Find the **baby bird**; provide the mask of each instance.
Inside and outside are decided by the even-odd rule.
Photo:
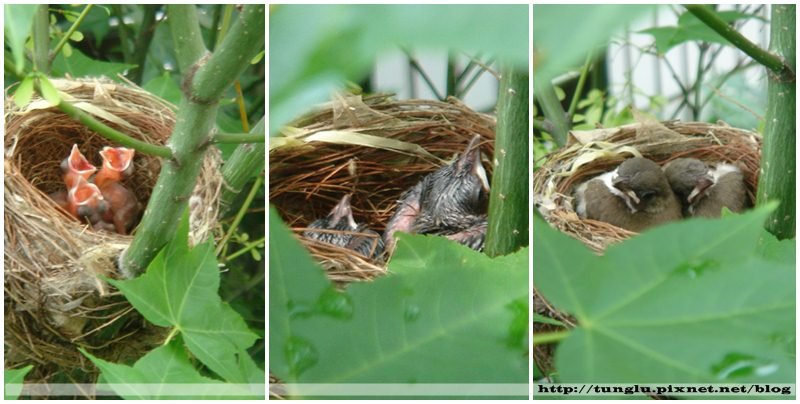
[[[717,164],[715,168],[711,169],[702,161],[692,158],[678,158],[664,166],[664,172],[672,188],[682,203],[685,216],[695,216],[713,218],[720,217],[722,208],[726,207],[733,212],[741,212],[749,206],[743,174],[738,167],[728,164]]]
[[[602,221],[631,231],[640,232],[650,227],[682,218],[680,203],[670,187],[669,183],[661,169],[655,162],[645,158],[632,158],[625,161],[613,171],[601,175],[580,185],[576,190],[577,212],[581,217]]]
[[[71,215],[94,226],[102,220],[102,216],[108,209],[108,204],[104,199],[98,187],[94,184],[87,182],[83,177],[78,176],[74,187],[69,190],[68,197],[68,210]]]
[[[308,238],[351,250],[363,256],[371,258],[377,258],[383,253],[384,247],[383,241],[378,233],[368,229],[365,224],[360,225],[356,223],[352,215],[352,209],[350,204],[351,194],[346,194],[337,204],[325,218],[315,220],[308,225],[308,230],[304,231],[303,235]]]
[[[100,153],[103,160],[103,164],[100,170],[94,178],[94,182],[100,190],[109,207],[103,215],[103,221],[113,225],[114,231],[120,234],[129,234],[137,219],[140,209],[139,203],[134,194],[119,182],[132,173],[134,150],[121,147],[114,148],[104,147]],[[103,226],[100,228],[110,228],[110,226]]]
[[[394,232],[401,231],[411,233],[442,235],[477,250],[482,250],[486,227],[486,211],[490,187],[486,172],[482,164],[479,144],[481,139],[479,135],[475,135],[463,153],[453,162],[427,175],[418,183],[402,195],[398,203],[398,207],[388,224],[383,237],[389,251],[393,250],[395,245]]]
[[[49,194],[50,198],[60,207],[65,211],[69,212],[73,209],[69,206],[75,203],[70,201],[69,194],[70,190],[76,187],[78,183],[78,179],[89,180],[90,176],[96,172],[97,168],[91,164],[79,150],[78,145],[74,143],[69,156],[62,161],[60,166],[62,171],[62,176],[66,189]],[[73,213],[73,217],[77,218]]]

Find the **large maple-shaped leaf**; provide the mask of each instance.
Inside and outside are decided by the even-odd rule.
[[[179,341],[175,339],[168,344],[154,349],[141,358],[132,366],[112,363],[96,357],[83,350],[81,350],[100,370],[104,379],[117,395],[126,399],[166,399],[170,398],[191,399],[236,398],[260,398],[254,392],[247,390],[245,386],[228,384],[202,376],[193,366]]]
[[[272,215],[270,246],[270,369],[286,382],[305,383],[526,383],[528,376],[526,356],[528,281],[527,248],[510,255],[493,259],[441,237],[401,235],[387,275],[370,282],[350,284],[344,293],[333,290],[302,248],[276,218]]]
[[[557,348],[556,365],[562,382],[635,383],[777,382],[794,383],[794,376],[795,290],[793,262],[763,259],[757,251],[757,241],[761,235],[761,226],[770,208],[761,208],[752,212],[716,220],[687,220],[657,228],[608,249],[603,257],[595,256],[578,242],[552,229],[542,221],[536,220],[534,232],[534,284],[552,304],[576,316],[579,326]]]
[[[200,361],[227,381],[237,383],[263,382],[262,374],[253,374],[245,350],[253,344],[258,336],[249,330],[244,319],[218,296],[220,277],[213,246],[209,241],[190,249],[188,245],[188,216],[184,216],[176,236],[156,257],[148,267],[147,272],[137,278],[128,281],[108,280],[120,290],[137,310],[150,322],[163,327],[174,327],[182,336],[188,348]]]

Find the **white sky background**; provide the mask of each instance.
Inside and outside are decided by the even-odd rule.
[[[436,97],[422,78],[414,71],[412,80],[410,80],[411,67],[405,54],[399,50],[384,54],[379,57],[373,70],[372,83],[374,92],[395,92],[399,99],[411,99],[411,85],[416,90],[415,98],[428,99],[436,99]],[[499,83],[492,74],[485,72],[473,86],[462,101],[474,110],[481,111],[492,111],[496,102]],[[413,53],[418,62],[429,77],[434,83],[439,94],[445,94],[446,88],[447,53],[443,51],[414,51]],[[469,61],[466,56],[458,55],[458,71],[462,70]],[[479,70],[474,68],[473,72]],[[468,77],[472,76],[471,72]]]
[[[624,34],[617,35],[608,49],[609,91],[629,103],[630,90],[626,85],[626,76],[633,65],[634,103],[638,109],[647,111],[649,104],[646,95],[663,95],[670,100],[682,95],[666,65],[655,56],[641,53],[636,47],[644,48],[654,42],[652,35],[636,33],[644,29],[659,26],[677,26],[678,15],[673,10],[685,11],[680,7],[664,5],[659,8],[657,13],[641,18],[631,25],[626,39]],[[763,114],[766,106],[766,75],[763,66],[750,67],[739,79],[729,79],[721,89],[722,97],[718,95],[704,110],[703,118],[708,118],[715,105],[724,104],[725,112],[719,112],[731,125],[749,129],[754,125],[755,116],[732,103],[724,98],[735,100],[758,114]],[[688,42],[669,50],[665,55],[684,83],[693,83],[696,74],[699,51],[696,43]],[[750,58],[743,53],[729,45],[715,61],[710,72],[705,73],[707,78],[720,75],[732,69],[740,59]],[[763,48],[767,49],[769,38],[769,25],[761,20],[749,19],[738,31]],[[674,100],[658,113],[660,119],[670,119],[680,102]],[[677,119],[691,120],[690,112],[687,108]],[[705,79],[703,86],[705,94],[711,91],[708,87],[712,80]],[[759,14],[769,19],[769,5]],[[734,5],[721,5],[720,10],[734,10]],[[748,9],[749,14],[757,7],[752,4]],[[623,45],[627,40],[636,46]],[[747,87],[751,91],[742,91],[742,87]]]

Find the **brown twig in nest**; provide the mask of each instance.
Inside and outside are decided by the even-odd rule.
[[[52,107],[43,99],[36,97],[25,107],[19,109],[8,95],[5,101],[5,161],[4,165],[5,239],[4,261],[6,366],[31,362],[38,363],[37,376],[45,380],[53,372],[81,369],[92,375],[95,369],[76,348],[83,346],[99,357],[112,361],[136,359],[161,342],[163,331],[143,321],[124,298],[97,276],[117,278],[116,258],[129,244],[132,237],[93,229],[63,214],[47,195],[65,189],[59,164],[74,144],[97,166],[100,161],[98,151],[113,144]],[[152,144],[165,144],[175,122],[174,114],[165,102],[140,89],[100,80],[51,80],[65,99],[111,126],[136,138]],[[206,241],[216,224],[217,199],[221,186],[219,153],[211,152],[208,156],[194,192],[190,199],[191,241]],[[142,204],[146,204],[160,171],[159,158],[136,153],[133,175],[124,182]]]
[[[395,101],[384,95],[363,98],[359,96],[337,96],[334,101],[299,119],[286,137],[293,140],[271,150],[269,158],[270,201],[333,280],[344,283],[370,279],[385,272],[384,263],[370,260],[351,251],[315,242],[302,237],[302,229],[314,220],[326,216],[344,194],[352,194],[351,203],[355,220],[380,233],[384,230],[402,193],[413,186],[425,175],[435,170],[465,148],[475,133],[483,137],[482,153],[492,159],[495,121],[493,117],[475,112],[454,99],[444,102],[424,100]],[[373,144],[341,144],[319,141],[305,142],[308,138],[335,131],[340,134],[356,133],[403,142],[407,146],[418,146],[422,149],[393,149],[380,142]],[[484,164],[490,172],[492,164]]]
[[[743,171],[751,202],[755,201],[760,162],[761,138],[755,133],[723,125],[715,125],[698,122],[644,122],[616,128],[572,132],[567,146],[549,155],[540,169],[534,172],[533,183],[534,205],[551,225],[568,235],[582,242],[599,255],[610,245],[624,240],[637,234],[601,221],[580,218],[574,210],[573,190],[579,185],[595,176],[612,170],[623,161],[635,155],[641,155],[661,165],[679,157],[691,157],[710,162],[725,162],[739,166]],[[534,288],[534,311],[570,324],[570,317],[554,310]],[[546,350],[534,351],[534,357],[546,362],[542,355]]]

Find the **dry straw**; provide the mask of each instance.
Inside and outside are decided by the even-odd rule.
[[[351,201],[356,222],[368,224],[369,228],[382,233],[402,193],[413,186],[425,175],[437,169],[463,150],[475,133],[483,137],[482,150],[484,155],[492,158],[495,120],[492,116],[473,111],[452,97],[446,102],[426,100],[411,100],[397,101],[386,95],[376,95],[367,97],[338,95],[331,101],[293,123],[283,137],[270,139],[270,201],[316,259],[328,272],[329,278],[342,283],[372,278],[385,272],[385,264],[380,260],[371,260],[353,252],[304,238],[301,233],[311,221],[325,216],[344,194],[353,193]]]
[[[623,161],[634,156],[642,156],[650,159],[661,165],[677,158],[692,157],[709,162],[724,162],[736,165],[743,170],[750,200],[754,202],[759,172],[761,137],[756,133],[731,127],[723,123],[711,124],[696,122],[660,122],[646,121],[620,127],[571,132],[568,144],[563,148],[547,156],[546,160],[533,176],[534,206],[552,226],[582,242],[597,253],[601,253],[609,245],[626,239],[637,234],[601,221],[579,218],[574,209],[573,191],[579,185],[595,176],[612,170]],[[535,266],[534,262],[534,291],[533,302],[535,312],[559,320],[569,326],[574,326],[574,320],[549,305],[535,289]],[[552,354],[547,346],[535,346],[533,354],[536,363],[546,365],[552,361]],[[552,326],[535,323],[534,332],[543,332],[551,330]]]
[[[80,369],[93,375],[93,367],[76,348],[83,347],[93,354],[112,361],[132,360],[163,342],[164,330],[148,325],[116,290],[98,277],[120,278],[116,259],[132,240],[131,236],[95,231],[67,216],[53,204],[47,194],[64,189],[59,165],[75,143],[96,167],[100,162],[98,151],[112,143],[49,105],[45,100],[35,97],[26,107],[18,108],[7,94],[5,102],[4,216],[5,220],[5,340],[7,368],[20,364],[35,364],[34,377],[44,379],[54,372]],[[62,98],[114,128],[145,142],[164,145],[175,123],[175,115],[167,103],[138,88],[103,80],[52,80]],[[215,152],[209,152],[190,202],[191,240],[195,242],[206,240],[215,226],[221,180],[219,172],[220,156]],[[137,153],[134,162],[134,174],[124,182],[137,196],[142,206],[147,203],[160,169],[160,159]]]

